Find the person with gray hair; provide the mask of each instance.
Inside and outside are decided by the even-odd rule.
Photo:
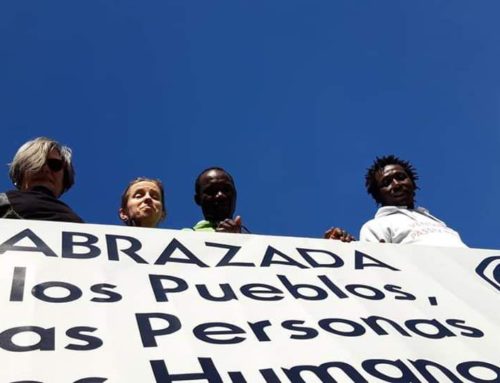
[[[12,190],[5,193],[0,193],[0,218],[10,218],[73,222],[83,223],[82,219],[67,205],[58,199],[62,194],[70,189],[74,183],[75,172],[72,163],[72,154],[71,149],[55,141],[45,137],[39,137],[25,143],[19,148],[10,165],[9,174],[12,181],[18,190]]]

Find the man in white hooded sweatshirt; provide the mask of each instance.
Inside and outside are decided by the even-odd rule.
[[[415,192],[417,188],[416,181],[419,177],[412,165],[407,161],[402,160],[392,154],[388,156],[377,157],[373,164],[367,171],[365,178],[365,183],[368,193],[372,195],[378,205],[381,205],[374,218],[363,225],[360,232],[360,241],[406,244],[416,244],[434,246],[461,247],[467,247],[462,241],[458,233],[450,228],[442,221],[432,215],[424,208],[415,206]]]

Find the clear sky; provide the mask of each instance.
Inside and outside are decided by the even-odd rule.
[[[393,153],[412,162],[420,175],[417,202],[460,232],[464,241],[472,247],[500,249],[500,204],[497,198],[500,194],[500,4],[497,0],[465,1],[257,1],[171,1],[39,1],[3,1],[0,5],[0,163],[7,165],[22,142],[44,134],[73,148],[77,178],[75,186],[62,198],[89,223],[120,224],[117,213],[121,191],[136,176],[158,177],[165,182],[168,217],[161,227],[176,229],[191,226],[202,217],[193,200],[194,179],[202,169],[214,165],[225,167],[234,177],[238,191],[237,212],[253,233],[316,237],[333,225],[344,227],[358,237],[360,226],[374,215],[377,207],[364,188],[364,172],[376,156]],[[0,178],[0,190],[12,188],[5,165]]]

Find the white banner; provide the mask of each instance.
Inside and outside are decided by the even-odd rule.
[[[9,383],[200,382],[276,383],[281,382],[500,382],[499,328],[500,324],[500,251],[360,243],[346,244],[331,240],[213,233],[15,220],[0,220],[0,381]]]

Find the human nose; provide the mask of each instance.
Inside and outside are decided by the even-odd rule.
[[[42,166],[41,170],[42,172],[47,174],[51,173],[51,170],[47,163],[46,163]]]
[[[225,193],[222,193],[224,192],[220,190],[216,192],[215,198],[218,199],[224,198],[226,197]]]
[[[401,181],[395,178],[393,178],[391,182],[391,188],[394,189],[399,189],[401,186]]]

